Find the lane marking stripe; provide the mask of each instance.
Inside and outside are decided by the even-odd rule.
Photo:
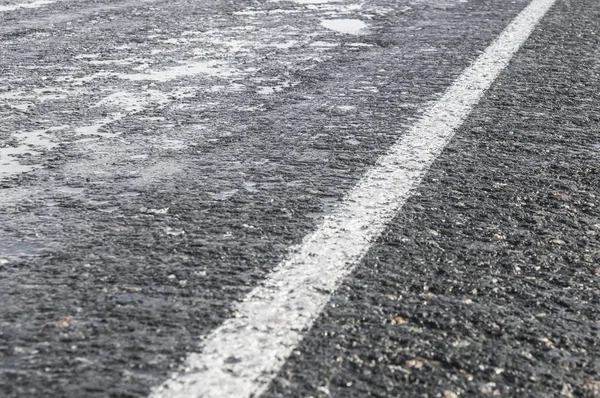
[[[362,258],[377,237],[411,194],[429,167],[482,96],[509,62],[556,0],[533,0],[485,51],[447,90],[443,96],[423,116],[358,183],[335,213],[325,220],[316,231],[305,238],[301,246],[279,265],[262,285],[256,288],[236,308],[236,316],[229,319],[207,336],[198,353],[189,354],[181,371],[152,391],[150,398],[237,397],[257,396],[263,392],[320,313],[331,295]]]

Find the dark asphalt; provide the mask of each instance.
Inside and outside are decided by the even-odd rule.
[[[600,61],[599,54],[600,8],[595,1],[561,2],[549,15],[472,114],[428,174],[423,183],[347,283],[332,298],[326,310],[264,397],[449,397],[472,396],[557,397],[600,397],[600,111]]]
[[[368,168],[517,15],[527,2],[470,1],[376,1],[338,16],[365,20],[371,29],[364,36],[343,35],[318,27],[329,11],[287,2],[59,2],[47,8],[0,14],[0,94],[22,89],[32,107],[17,110],[6,100],[0,101],[0,140],[15,146],[14,132],[71,126],[51,133],[58,147],[21,159],[42,169],[0,180],[0,366],[0,397],[143,397],[166,377],[206,334],[230,315],[230,307],[254,286],[327,214]],[[592,0],[560,1],[465,124],[414,196],[331,303],[265,396],[510,396],[599,396],[600,186],[598,177],[600,154],[600,56],[599,49],[600,6]],[[102,74],[92,81],[72,82],[98,72],[133,73],[146,62],[152,70],[166,69],[192,57],[195,51],[226,64],[238,74],[196,75],[165,82],[123,81]],[[149,105],[101,128],[99,140],[82,141],[75,129],[119,112],[119,104],[96,106],[102,98],[120,90],[149,98]],[[66,98],[43,102],[38,96],[57,87],[71,92]],[[189,31],[202,32],[173,50],[168,40]],[[295,13],[242,14],[248,10],[303,10]],[[99,54],[97,61],[132,60],[128,63],[92,63],[81,54]],[[291,40],[301,43],[290,49],[267,45]],[[271,96],[258,94],[264,86],[283,88]],[[226,50],[235,39],[248,51]]]

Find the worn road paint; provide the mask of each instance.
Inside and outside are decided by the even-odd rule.
[[[256,396],[264,391],[323,308],[331,294],[354,268],[389,221],[408,198],[434,160],[438,156],[483,94],[490,86],[556,0],[533,0],[521,13],[425,114],[361,180],[334,214],[330,217],[279,265],[263,285],[253,290],[237,308],[235,317],[228,320],[206,337],[199,353],[190,353],[181,372],[153,390],[150,398],[235,397]]]

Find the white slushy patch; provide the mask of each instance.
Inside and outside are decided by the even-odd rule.
[[[267,45],[267,47],[274,47],[280,49],[289,49],[298,45],[299,42],[296,40],[288,40],[288,41],[277,43],[272,43]]]
[[[294,3],[301,4],[308,4],[312,5],[317,4],[321,4],[336,3],[342,1],[340,0],[293,0]]]
[[[168,96],[160,91],[154,90],[147,90],[142,94],[132,93],[124,91],[116,92],[104,98],[92,107],[110,107],[122,109],[128,113],[137,113],[142,111],[151,104],[164,104],[169,102]]]
[[[61,126],[45,130],[39,130],[28,132],[22,132],[16,133],[12,136],[18,141],[18,146],[13,146],[0,148],[0,178],[4,178],[13,175],[34,170],[41,166],[34,164],[21,164],[21,158],[28,158],[39,155],[44,151],[49,150],[57,146],[49,133],[55,131],[61,130],[69,126]]]
[[[342,0],[291,0],[293,3],[305,5],[317,5],[321,4],[338,3],[342,2]],[[287,0],[270,0],[267,2],[274,3],[285,1],[289,1]]]
[[[37,130],[29,132],[25,132],[15,133],[14,136],[22,144],[33,148],[45,150],[49,150],[54,148],[59,145],[53,141],[53,137],[50,133],[59,131],[67,129],[70,126],[56,126],[58,127],[53,127],[47,130]]]
[[[32,9],[37,8],[54,3],[58,0],[38,0],[38,1],[18,3],[19,4],[0,5],[0,12],[5,12],[14,11],[20,9]]]
[[[418,184],[427,170],[449,141],[467,116],[556,0],[533,0],[500,35],[399,140],[357,184],[337,209],[311,234],[281,262],[263,284],[253,290],[235,309],[235,317],[229,319],[207,336],[197,352],[190,353],[180,371],[163,384],[153,389],[150,398],[229,397],[257,397],[265,390],[318,316],[332,294],[352,271],[390,220],[394,217]]]
[[[118,114],[118,113],[104,119],[93,122],[93,124],[84,126],[78,127],[74,129],[75,134],[82,136],[97,136],[105,138],[111,138],[115,137],[119,135],[119,133],[115,133],[108,131],[101,131],[104,127],[121,119],[126,115],[124,114]]]
[[[328,19],[322,21],[321,24],[324,28],[342,33],[349,34],[358,35],[366,33],[367,25],[366,23],[360,20],[356,19]]]
[[[35,157],[39,156],[45,151],[55,148],[59,140],[52,135],[60,131],[65,131],[69,134],[75,134],[80,142],[114,138],[121,135],[122,131],[116,131],[110,126],[127,117],[132,117],[153,106],[164,106],[175,100],[194,96],[196,91],[195,87],[180,87],[166,93],[156,90],[146,90],[141,93],[122,91],[115,92],[106,96],[90,108],[104,108],[109,112],[102,118],[89,120],[84,124],[72,126],[67,125],[51,127],[45,130],[39,130],[28,132],[13,132],[12,137],[16,139],[18,146],[0,147],[0,178],[4,178],[21,173],[32,171],[41,167],[39,164],[34,164]],[[10,93],[0,94],[0,99],[14,99],[26,96],[26,93]],[[42,92],[53,92],[49,87]],[[27,160],[30,164],[22,164],[22,160]],[[40,96],[33,97],[40,100]]]
[[[221,61],[213,60],[205,61],[191,62],[157,71],[151,71],[146,73],[132,74],[118,74],[117,77],[121,79],[136,81],[143,80],[162,82],[166,82],[175,79],[203,74],[218,77],[230,77],[234,75],[234,72]]]
[[[20,157],[29,154],[38,154],[37,152],[32,150],[27,146],[21,145],[17,147],[10,147],[0,148],[0,178],[6,177],[17,174],[31,171],[38,167],[34,165],[23,165],[19,160]]]
[[[294,86],[298,83],[295,84],[289,81],[290,80],[286,80],[278,84],[269,86],[262,86],[258,87],[257,92],[258,94],[263,95],[268,95],[273,94],[284,91],[286,89]]]

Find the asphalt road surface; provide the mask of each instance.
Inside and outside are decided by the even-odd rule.
[[[183,0],[0,0],[0,397],[190,397],[600,397],[600,2],[594,0]]]

